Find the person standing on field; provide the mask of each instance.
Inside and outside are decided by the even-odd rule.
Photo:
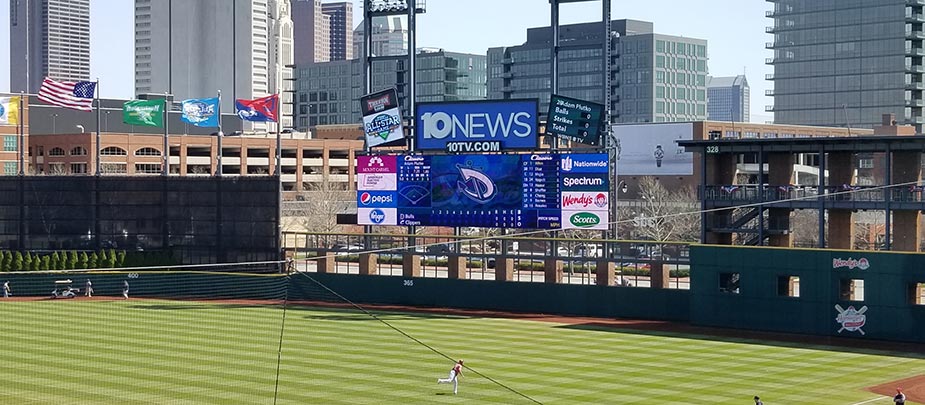
[[[897,388],[896,390],[896,394],[893,398],[893,402],[898,405],[904,405],[906,400],[906,395],[902,392],[902,388]]]
[[[759,396],[754,396],[755,405],[764,405]]]
[[[124,299],[128,299],[129,289],[129,284],[127,280],[124,280],[122,294],[124,298]]]
[[[91,298],[92,298],[93,289],[91,281],[88,279],[85,286],[85,293],[86,297]]]
[[[5,281],[3,285],[3,294],[4,298],[9,298],[11,294],[11,289],[9,283],[9,281]]]
[[[463,360],[458,360],[451,370],[450,370],[448,378],[444,379],[438,379],[438,384],[445,383],[454,383],[454,395],[458,394],[458,377],[462,374]]]

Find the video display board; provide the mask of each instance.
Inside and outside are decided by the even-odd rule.
[[[607,221],[609,180],[607,154],[509,154],[505,155],[434,155],[358,156],[358,224],[368,225],[490,227],[544,229],[578,228],[585,229],[606,229]]]

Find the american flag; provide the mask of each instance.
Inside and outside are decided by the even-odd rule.
[[[92,111],[92,104],[95,93],[96,83],[87,81],[69,82],[58,82],[45,76],[38,95],[38,99],[46,103],[66,108],[84,111]]]

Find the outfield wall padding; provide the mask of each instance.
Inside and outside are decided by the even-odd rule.
[[[408,278],[393,276],[369,276],[337,274],[309,273],[304,275],[296,274],[292,276],[291,296],[324,297],[331,298],[328,291],[320,291],[313,279],[356,303],[402,305],[424,307],[488,310],[580,316],[610,317],[681,321],[688,319],[689,291],[681,290],[538,283],[443,279],[439,278]]]
[[[919,342],[925,342],[925,306],[915,304],[911,292],[915,283],[925,283],[925,255],[912,253],[835,250],[692,246],[691,251],[692,278],[690,321],[697,325],[818,335]],[[799,276],[799,298],[778,294],[779,277]],[[863,279],[863,298],[848,299],[842,295],[842,282]],[[739,293],[721,290],[722,273],[739,275]],[[838,318],[842,313],[851,311],[862,312],[849,317],[850,322],[844,330]]]

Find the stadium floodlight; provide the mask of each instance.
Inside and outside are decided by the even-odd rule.
[[[402,12],[407,11],[408,7],[408,2],[405,0],[369,0],[370,11],[375,12]]]

